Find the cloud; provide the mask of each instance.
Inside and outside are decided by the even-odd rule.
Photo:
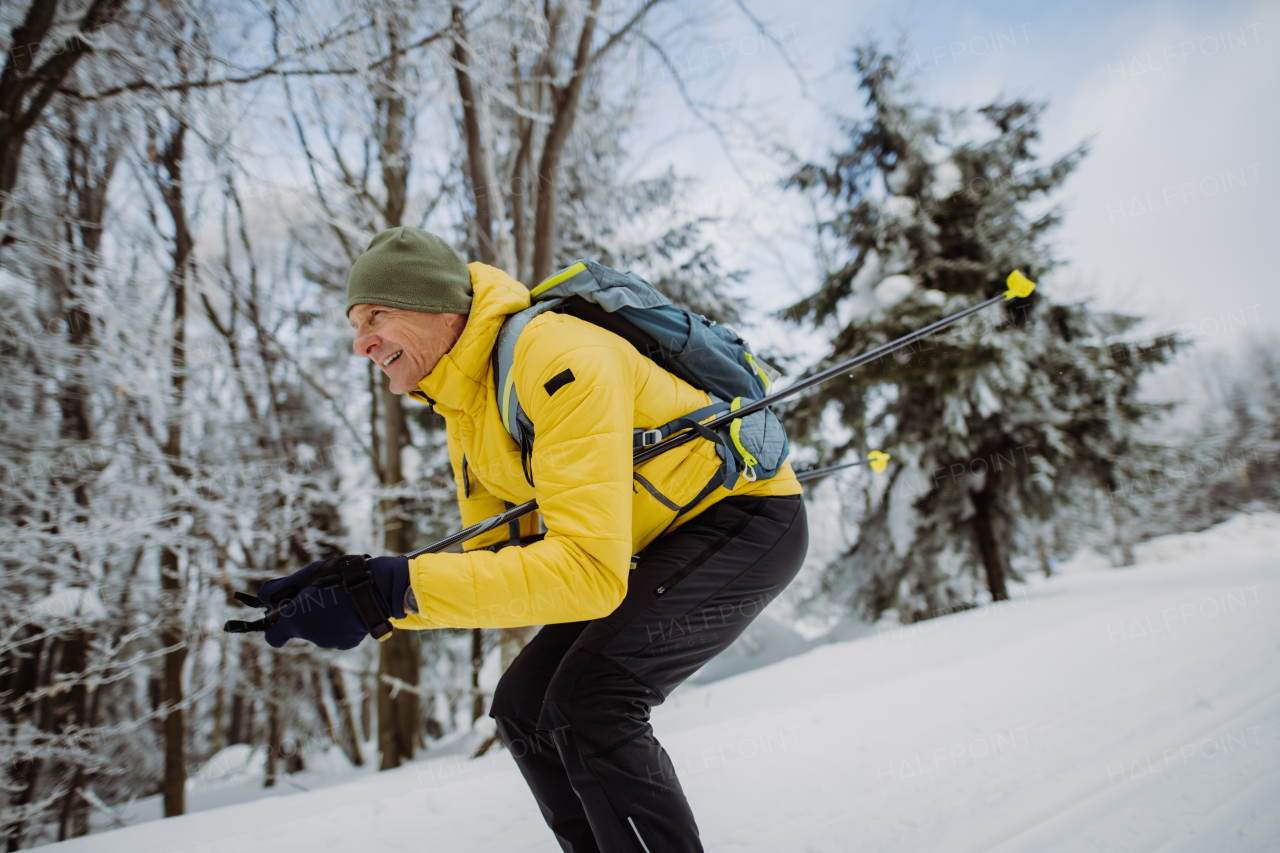
[[[1092,68],[1055,97],[1058,115],[1048,140],[1061,147],[1078,138],[1091,137],[1091,153],[1067,186],[1068,212],[1060,236],[1060,254],[1072,265],[1054,281],[1072,296],[1094,292],[1103,305],[1147,315],[1152,326],[1203,325],[1207,318],[1248,311],[1253,323],[1280,328],[1280,290],[1274,287],[1276,206],[1280,117],[1273,106],[1280,82],[1280,18],[1273,4],[1260,3],[1177,14],[1120,16],[1102,41],[1110,48]]]

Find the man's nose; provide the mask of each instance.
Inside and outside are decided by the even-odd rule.
[[[368,357],[379,344],[380,340],[377,335],[363,332],[357,331],[353,344],[353,351],[355,355],[362,357]]]

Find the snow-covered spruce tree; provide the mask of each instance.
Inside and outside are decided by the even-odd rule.
[[[1126,465],[1140,465],[1149,453],[1138,428],[1157,409],[1135,399],[1139,377],[1173,347],[1168,339],[1127,358],[1113,358],[1111,347],[1137,322],[1130,317],[1094,312],[1082,304],[1056,304],[1040,291],[1025,299],[1014,299],[929,340],[822,386],[787,415],[795,438],[812,442],[828,460],[882,446],[896,457],[851,549],[828,568],[819,593],[874,618],[893,607],[905,623],[974,604],[984,584],[993,600],[1007,599],[1011,548],[1081,494],[1115,485]],[[1042,106],[1019,100],[994,102],[976,112],[947,112],[921,104],[899,75],[903,63],[872,44],[856,49],[854,67],[867,98],[867,116],[847,121],[848,146],[825,163],[804,164],[792,177],[793,186],[823,193],[830,216],[820,224],[820,239],[832,241],[838,263],[815,293],[788,309],[788,318],[834,329],[832,354],[812,370],[827,367],[1005,290],[1005,278],[1014,268],[1037,280],[1056,265],[1046,238],[1059,219],[1057,210],[1032,210],[1059,187],[1085,154],[1084,145],[1045,165],[1032,151]],[[834,418],[848,431],[832,439]]]

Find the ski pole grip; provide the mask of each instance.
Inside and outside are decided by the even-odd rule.
[[[1023,298],[1030,296],[1036,287],[1036,283],[1027,278],[1021,271],[1016,269],[1006,278],[1006,283],[1008,287],[1004,295],[1006,299],[1011,299],[1016,297]]]

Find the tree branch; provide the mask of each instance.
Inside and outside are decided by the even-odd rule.
[[[651,9],[664,0],[647,0],[644,4],[626,24],[616,32],[610,35],[604,44],[592,55],[584,68],[579,73],[585,73],[606,53],[625,37],[647,14]]]
[[[807,84],[803,76],[787,52],[782,42],[767,31],[763,22],[756,17],[747,7],[744,0],[732,0],[739,9],[753,24],[761,36],[772,42],[778,49],[784,60],[795,76],[801,88],[801,93],[805,98],[809,97]]]
[[[309,69],[280,69],[276,63],[248,74],[209,80],[184,81],[166,84],[157,84],[147,80],[139,80],[93,93],[86,93],[71,89],[62,88],[57,90],[60,94],[86,102],[101,101],[134,91],[150,91],[158,93],[184,92],[250,83],[270,77],[347,76],[368,73],[397,58],[410,50],[426,46],[446,36],[451,32],[451,28],[446,27],[410,45],[396,50],[364,67]]]
[[[706,116],[701,107],[692,97],[680,76],[680,72],[662,47],[647,35],[640,35],[655,52],[671,74],[677,89],[690,112],[712,132],[720,143],[730,164],[741,177],[744,173],[734,158],[723,130],[717,123]]]

